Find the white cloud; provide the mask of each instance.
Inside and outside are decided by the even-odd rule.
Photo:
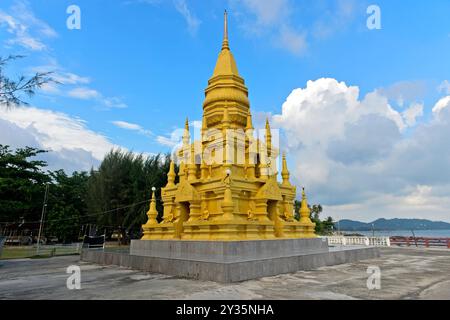
[[[127,122],[123,121],[112,121],[112,125],[113,124],[118,127],[127,130],[135,131],[143,135],[150,136],[154,134],[149,130],[144,129],[143,127],[137,124]]]
[[[449,94],[450,96],[450,82],[448,80],[445,80],[439,85],[438,90],[438,91],[445,94]]]
[[[285,48],[289,51],[294,54],[299,55],[305,52],[307,48],[306,33],[300,33],[295,31],[289,27],[284,26],[280,30],[280,35],[279,44]]]
[[[88,88],[82,87],[77,88],[73,89],[67,93],[71,97],[79,99],[88,100],[96,98],[98,98],[100,95],[98,91]]]
[[[417,118],[423,116],[423,104],[415,103],[413,103],[409,108],[402,113],[402,115],[406,123],[406,125],[410,126],[414,126],[417,122]]]
[[[29,8],[29,3],[25,1],[16,1],[12,7],[10,13],[0,10],[0,27],[2,26],[6,27],[7,32],[11,34],[13,37],[5,42],[9,45],[14,45],[16,44],[33,51],[42,51],[48,49],[42,40],[42,38],[52,38],[57,37],[56,31],[43,21],[35,17],[33,13]]]
[[[56,72],[52,74],[52,78],[56,81],[62,84],[69,84],[73,85],[80,84],[88,84],[92,81],[87,77],[83,77],[73,73],[67,72]]]
[[[325,39],[340,31],[342,32],[348,24],[350,24],[358,10],[357,6],[362,4],[357,4],[356,0],[339,0],[335,1],[327,1],[326,5],[317,4],[316,10],[319,10],[316,18],[311,27],[311,34],[317,39]]]
[[[274,126],[282,128],[286,137],[286,143],[284,147],[287,151],[293,180],[297,185],[306,187],[312,203],[320,203],[326,206],[324,214],[336,217],[358,219],[367,221],[382,217],[418,217],[427,211],[427,217],[450,220],[449,204],[450,200],[450,172],[448,168],[450,156],[450,112],[442,112],[449,110],[450,98],[445,98],[436,104],[433,118],[428,122],[417,123],[417,119],[423,112],[423,104],[413,104],[401,114],[389,105],[388,99],[376,91],[368,94],[364,98],[359,98],[359,88],[331,79],[320,79],[315,81],[309,81],[306,87],[293,90],[282,107],[281,114],[274,115],[272,119]],[[409,127],[414,128],[407,133],[403,130]]]
[[[307,39],[305,30],[296,30],[289,21],[290,16],[292,12],[292,3],[288,0],[274,0],[270,1],[248,0],[229,0],[230,5],[233,9],[235,16],[239,18],[242,29],[251,36],[262,36],[271,38],[274,45],[285,49],[291,53],[298,55],[304,53],[307,47]]]
[[[58,85],[56,83],[48,82],[50,83],[45,83],[41,86],[40,90],[45,93],[52,95],[60,95],[61,93],[61,92]]]
[[[101,100],[101,101],[106,108],[109,109],[114,108],[121,109],[128,108],[128,105],[121,100],[123,99],[116,97],[103,97]]]
[[[174,4],[176,9],[184,18],[188,26],[188,28],[189,32],[193,35],[195,35],[201,23],[201,21],[195,16],[189,8],[186,2],[186,0],[174,0]]]
[[[255,14],[257,21],[255,22],[259,25],[271,25],[279,23],[287,17],[289,13],[289,4],[288,0],[274,0],[270,1],[250,0],[242,0],[241,2],[252,12]]]
[[[299,1],[289,0],[273,0],[269,1],[253,0],[228,0],[229,5],[232,9],[232,14],[236,17],[239,22],[241,29],[250,37],[258,36],[271,39],[274,45],[285,49],[289,52],[296,55],[304,54],[309,45],[314,41],[326,38],[338,32],[342,32],[353,20],[360,4],[353,0],[316,1],[305,3]]]
[[[156,141],[163,146],[172,148],[173,151],[179,147],[182,143],[182,139],[184,132],[184,127],[176,128],[171,132],[169,136],[164,136],[160,135],[156,137]],[[189,123],[190,129],[191,140],[193,141],[200,140],[201,134],[202,121],[198,120],[194,120]]]
[[[177,138],[174,139],[163,136],[157,136],[156,139],[156,141],[160,144],[164,146],[170,147],[172,148],[178,145],[180,140],[181,139]]]
[[[370,198],[365,199],[359,203],[330,206],[324,206],[324,214],[331,213],[337,219],[357,219],[361,221],[370,222],[378,218],[409,218],[426,219],[438,221],[450,221],[449,218],[450,197],[446,196],[432,196],[433,188],[419,185],[409,193],[402,196],[398,196],[393,194],[382,194],[374,195]]]
[[[30,71],[34,73],[46,73],[50,72],[53,80],[60,84],[67,85],[83,85],[91,83],[91,79],[88,77],[81,76],[74,73],[68,72],[61,67],[55,59],[51,59],[50,63],[46,65],[31,67]]]
[[[450,110],[450,96],[445,96],[447,97],[444,97],[437,102],[433,108],[432,111],[435,115],[439,115],[444,109],[449,108]]]
[[[395,101],[400,107],[403,107],[405,103],[413,103],[418,100],[422,100],[425,95],[427,90],[427,84],[423,81],[399,81],[385,88],[380,88],[376,90],[378,94],[383,95],[391,101]]]
[[[51,63],[47,65],[34,67],[30,69],[33,72],[40,72],[42,73],[51,72],[51,76],[55,82],[44,84],[41,90],[45,93],[51,95],[66,96],[77,99],[86,100],[93,100],[100,104],[102,108],[106,109],[119,108],[117,109],[128,108],[127,104],[123,102],[121,98],[117,97],[106,97],[99,91],[86,86],[78,86],[81,85],[89,85],[92,80],[88,77],[83,76],[64,70],[54,59]]]
[[[115,145],[106,137],[87,128],[86,122],[78,118],[72,117],[66,114],[49,110],[39,109],[32,107],[22,107],[8,110],[2,109],[0,116],[0,143],[10,145],[12,148],[30,146],[50,150],[48,154],[44,155],[44,159],[48,161],[51,169],[58,169],[63,168],[70,171],[77,170],[89,170],[92,166],[96,166],[103,158],[103,156],[113,148],[117,148],[120,146]]]

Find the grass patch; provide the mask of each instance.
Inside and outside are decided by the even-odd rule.
[[[0,260],[16,259],[31,258],[35,259],[44,258],[48,258],[54,256],[73,255],[77,255],[79,254],[75,249],[70,247],[66,248],[62,247],[50,248],[43,248],[39,250],[39,255],[36,255],[37,251],[35,247],[18,247],[12,246],[10,247],[4,247],[1,255]]]

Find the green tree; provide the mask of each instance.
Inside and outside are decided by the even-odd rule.
[[[328,217],[327,219],[322,222],[323,226],[323,233],[326,234],[331,234],[334,230],[334,226],[335,222],[333,221],[332,217]]]
[[[76,240],[81,226],[81,223],[86,220],[87,211],[86,196],[89,177],[87,172],[74,172],[70,177],[61,169],[50,174],[52,181],[50,188],[48,203],[46,230],[47,235],[55,236],[61,241],[66,242]]]
[[[294,213],[295,211],[294,218],[297,220],[301,219],[300,218],[299,212],[300,212],[301,205],[301,201],[297,200],[295,200],[294,203]]]
[[[0,106],[5,106],[9,108],[20,105],[27,105],[27,103],[21,99],[21,95],[24,94],[30,97],[34,95],[36,89],[41,88],[45,84],[51,82],[57,82],[50,77],[51,72],[39,73],[41,72],[36,73],[31,77],[20,76],[17,80],[12,80],[6,76],[4,70],[8,63],[16,59],[22,58],[24,56],[16,55],[14,56],[9,56],[5,58],[0,57]]]
[[[322,213],[323,209],[321,205],[320,204],[318,205],[314,205],[310,207],[311,212],[311,216],[313,220],[319,220],[320,218],[320,214]]]
[[[51,181],[50,177],[43,170],[47,165],[45,161],[35,160],[29,159],[47,151],[28,147],[24,148],[20,148],[14,151],[10,150],[8,146],[0,145],[0,221],[20,221],[23,219],[27,221],[38,221],[40,217],[45,190],[45,185]]]
[[[156,197],[160,199],[160,188],[166,185],[167,181],[167,173],[169,169],[169,157],[159,155],[147,157],[120,150],[114,150],[107,154],[99,167],[97,171],[92,170],[88,185],[88,196],[87,201],[89,214],[105,212],[106,213],[98,215],[95,221],[100,228],[108,227],[115,228],[122,233],[124,238],[132,231],[140,230],[141,225],[147,220],[146,213],[148,209],[152,186],[157,188]],[[162,204],[159,199],[157,202],[157,208],[160,214],[162,214]]]
[[[333,227],[334,223],[332,218],[330,217],[323,221],[320,219],[320,215],[323,211],[323,207],[319,204],[317,205],[313,205],[311,206],[309,205],[311,221],[316,224],[315,231],[318,234],[322,235],[326,234],[330,234],[333,230]],[[299,213],[301,205],[301,201],[295,200],[294,204],[295,214],[295,219],[299,220],[300,218]]]

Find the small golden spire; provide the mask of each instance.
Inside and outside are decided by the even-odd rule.
[[[187,146],[190,142],[190,135],[189,122],[188,118],[186,118],[185,125],[185,127],[183,135],[183,145]]]
[[[156,199],[155,192],[156,188],[154,186],[152,189],[152,199],[151,199],[149,211],[147,213],[148,218],[147,225],[152,224],[158,224],[157,219],[156,220],[158,213],[156,209]]]
[[[233,215],[234,207],[231,189],[230,183],[225,183],[225,187],[224,198],[221,205],[224,213],[222,217],[222,219],[228,221],[233,219]]]
[[[224,16],[224,37],[222,46],[222,50],[229,50],[228,32],[228,15],[226,10],[225,9]]]
[[[176,175],[175,172],[175,167],[174,162],[172,159],[170,162],[170,166],[168,174],[168,180],[167,187],[171,187],[175,185],[175,183],[174,185]]]
[[[178,174],[180,183],[184,181],[186,175],[185,171],[186,169],[184,161],[181,161],[179,168],[179,170]]]
[[[282,171],[281,173],[283,181],[282,182],[283,185],[290,185],[289,179],[290,175],[287,165],[286,156],[285,152],[283,152],[282,159]]]
[[[250,108],[247,115],[247,121],[246,128],[244,129],[249,130],[253,129],[252,118],[252,114],[251,116]]]
[[[270,132],[271,128],[270,130],[270,125],[268,117],[266,117],[266,121],[265,128],[268,133],[271,134]]]
[[[311,213],[310,209],[308,205],[307,199],[305,191],[305,190],[304,186],[302,189],[302,198],[300,212],[300,223],[305,223],[312,224],[312,222],[310,218],[310,213]]]
[[[188,181],[192,181],[196,179],[196,173],[197,169],[195,159],[195,149],[194,142],[191,146],[190,155],[191,160],[189,165],[188,166]]]
[[[270,126],[269,121],[267,116],[266,119],[266,124],[265,128],[266,130],[266,134],[265,139],[266,137],[266,144],[267,154],[270,158],[272,151],[272,138]]]

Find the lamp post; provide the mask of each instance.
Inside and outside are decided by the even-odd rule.
[[[36,254],[39,255],[40,243],[41,234],[42,232],[43,222],[47,206],[48,196],[49,185],[47,183],[44,197],[44,202],[43,204],[41,216],[40,225],[37,242],[37,249]]]

